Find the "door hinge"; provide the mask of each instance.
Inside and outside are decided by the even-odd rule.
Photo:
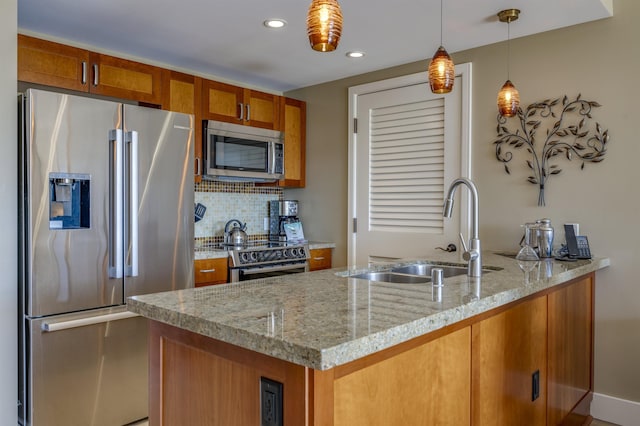
[[[359,119],[355,118],[353,120],[353,130],[354,128],[353,132],[356,133],[358,132],[358,128],[357,123],[358,125],[358,120]]]
[[[357,233],[357,218],[354,217],[353,220],[352,226],[353,230],[352,231],[353,233]]]

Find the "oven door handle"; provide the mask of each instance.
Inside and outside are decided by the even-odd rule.
[[[256,274],[268,272],[286,271],[287,270],[305,268],[305,272],[308,268],[308,262],[303,262],[294,264],[286,265],[279,265],[268,267],[270,266],[243,269],[245,268],[240,268],[244,275]]]

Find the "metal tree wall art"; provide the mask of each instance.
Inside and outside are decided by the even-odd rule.
[[[524,147],[531,157],[525,162],[533,174],[527,177],[528,182],[539,186],[538,206],[545,206],[544,189],[548,178],[563,172],[557,164],[551,164],[561,155],[570,161],[576,158],[581,160],[581,169],[584,169],[586,162],[598,163],[604,159],[609,138],[608,130],[603,130],[599,123],[589,127],[592,108],[599,107],[599,103],[582,99],[580,94],[572,101],[565,95],[562,99],[546,100],[529,105],[524,111],[520,107],[515,118],[519,121],[519,127],[513,132],[505,126],[509,119],[498,114],[497,139],[494,141],[497,159],[504,164],[505,171],[510,174],[509,164],[513,158],[512,150]],[[538,142],[535,135],[543,123],[548,124],[544,138]]]

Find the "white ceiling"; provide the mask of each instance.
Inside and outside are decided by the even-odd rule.
[[[21,33],[46,35],[50,38],[153,61],[199,74],[213,76],[277,92],[281,92],[428,58],[432,56],[440,43],[440,0],[339,0],[344,18],[343,34],[337,51],[321,54],[310,49],[306,32],[306,13],[311,0],[18,0],[18,26]],[[612,0],[444,0],[443,44],[450,53],[501,41],[507,39],[507,25],[498,21],[495,13],[506,8],[519,8],[522,12],[519,20],[511,24],[511,39],[612,16]],[[282,18],[289,23],[280,31],[265,28],[261,23],[268,18]],[[351,50],[366,51],[366,57],[357,60],[346,58],[345,53]]]

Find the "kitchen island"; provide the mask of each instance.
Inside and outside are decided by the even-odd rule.
[[[593,385],[593,303],[595,271],[610,265],[606,257],[574,262],[544,261],[525,273],[512,258],[488,253],[483,255],[486,272],[480,279],[462,275],[446,278],[440,293],[429,284],[394,284],[352,277],[365,271],[336,269],[217,286],[133,297],[128,300],[129,309],[150,319],[150,425],[177,424],[239,425],[260,424],[260,417],[279,415],[278,393],[282,393],[284,425],[495,424],[555,424],[587,420]],[[408,260],[403,263],[434,262],[445,264],[463,264],[456,253],[432,253],[419,260]],[[261,387],[262,376],[275,382]]]

